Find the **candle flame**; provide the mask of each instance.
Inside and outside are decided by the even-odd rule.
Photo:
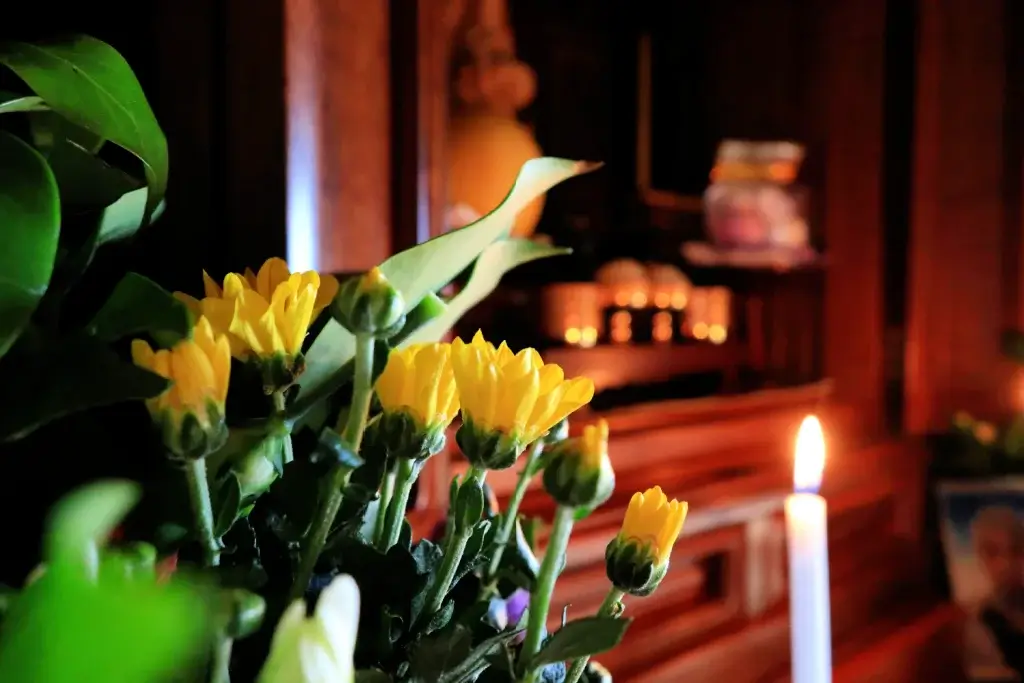
[[[799,429],[796,441],[794,473],[794,487],[796,491],[816,493],[820,487],[825,463],[825,445],[823,432],[821,424],[817,417],[813,415],[805,417]]]

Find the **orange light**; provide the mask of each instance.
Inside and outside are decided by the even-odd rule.
[[[581,347],[588,348],[595,346],[597,341],[598,334],[596,328],[592,326],[587,326],[582,329],[579,343]]]
[[[581,332],[579,328],[575,327],[565,329],[564,338],[567,344],[574,345],[579,344],[581,340]]]
[[[633,293],[630,298],[630,305],[634,308],[642,308],[646,306],[648,301],[647,294],[643,291],[638,290]]]
[[[816,493],[820,487],[823,475],[826,448],[821,424],[817,417],[813,415],[805,417],[799,429],[796,441],[794,469],[794,489],[799,492],[805,492]]]
[[[611,338],[613,342],[621,343],[628,342],[632,336],[632,331],[631,327],[632,321],[631,314],[627,311],[617,311],[612,315],[610,320],[611,326]]]
[[[713,324],[709,326],[707,336],[709,341],[710,341],[714,344],[721,344],[725,342],[727,337],[727,331],[724,325]]]

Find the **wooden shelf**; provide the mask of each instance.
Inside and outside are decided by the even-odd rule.
[[[558,347],[546,350],[544,356],[546,362],[560,364],[568,377],[584,375],[594,380],[596,391],[632,384],[644,384],[663,381],[675,376],[719,370],[735,370],[746,361],[746,346],[730,339],[721,345],[706,343],[676,344],[636,344],[602,345],[587,349]]]

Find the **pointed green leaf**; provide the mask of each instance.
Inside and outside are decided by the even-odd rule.
[[[5,408],[0,414],[0,440],[13,440],[22,438],[44,424],[71,413],[130,400],[150,398],[163,392],[168,386],[167,380],[122,359],[101,341],[93,337],[80,335],[58,341],[36,335],[30,344],[19,343],[0,363],[0,373],[5,378],[0,384],[0,402]],[[25,386],[34,387],[32,392],[22,391]]]
[[[548,157],[528,160],[521,169],[508,195],[492,212],[466,227],[446,233],[388,258],[380,267],[393,286],[399,290],[405,299],[406,311],[411,310],[425,296],[440,289],[466,268],[491,244],[500,238],[508,235],[518,212],[553,186],[569,178],[597,169],[601,164]]]
[[[134,335],[147,334],[169,344],[190,336],[192,327],[191,315],[185,304],[151,280],[136,273],[128,273],[120,281],[103,306],[92,320],[91,331],[101,340],[112,341]]]
[[[449,301],[447,309],[440,315],[418,329],[402,342],[402,346],[415,343],[440,340],[463,315],[485,298],[496,288],[503,275],[518,266],[533,260],[572,253],[570,249],[551,246],[523,239],[510,239],[497,242],[489,246],[480,256],[475,264],[470,278],[465,287]]]
[[[98,236],[98,245],[127,238],[135,234],[147,222],[146,217],[147,200],[150,188],[142,187],[135,190],[127,192],[105,209],[101,215]],[[164,210],[165,204],[162,200],[149,216],[148,224],[156,221]]]
[[[529,660],[528,668],[534,669],[550,664],[601,653],[616,647],[622,639],[632,620],[612,617],[589,617],[569,622],[551,636],[540,650]]]
[[[0,131],[0,224],[3,228],[3,248],[0,252],[0,356],[4,355],[21,333],[48,287],[52,275],[59,237],[60,209],[57,181],[42,155],[13,135]]]
[[[114,48],[92,37],[76,36],[69,39],[35,44],[16,42],[0,44],[0,62],[12,70],[53,110],[77,125],[132,152],[143,162],[150,191],[147,204],[147,213],[152,212],[163,197],[166,189],[168,169],[168,152],[166,140],[131,68]]]
[[[5,113],[28,112],[48,111],[48,108],[40,97],[32,95],[23,95],[0,90],[0,114]]]

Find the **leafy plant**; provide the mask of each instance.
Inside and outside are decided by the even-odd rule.
[[[340,283],[327,273],[292,273],[281,258],[269,258],[257,272],[231,273],[218,281],[196,275],[205,297],[171,292],[131,271],[95,307],[69,315],[67,303],[102,245],[129,237],[159,216],[168,177],[167,143],[130,68],[111,47],[89,37],[76,37],[56,43],[0,45],[0,61],[24,86],[17,92],[0,94],[0,220],[10,237],[0,260],[1,438],[12,448],[54,434],[57,443],[79,412],[85,440],[46,453],[45,467],[76,468],[92,480],[100,475],[101,444],[128,449],[142,485],[107,480],[74,490],[57,505],[46,530],[41,577],[3,595],[6,614],[0,632],[0,679],[63,683],[97,669],[112,683],[166,680],[355,681],[362,683],[576,682],[596,671],[588,657],[618,645],[630,622],[622,617],[624,595],[648,596],[664,578],[687,508],[655,488],[633,496],[622,532],[608,544],[609,593],[598,614],[565,622],[551,635],[546,630],[552,597],[574,522],[608,499],[614,485],[603,421],[570,437],[566,417],[592,399],[593,383],[570,377],[529,348],[516,354],[479,336],[470,341],[438,342],[465,312],[494,290],[503,274],[522,263],[568,251],[508,237],[517,211],[557,184],[598,165],[543,157],[526,162],[504,202],[477,222],[394,255],[369,272]],[[448,429],[461,416],[455,440],[470,468],[452,481],[445,532],[437,541],[414,538],[405,510],[424,462],[445,448]],[[539,476],[557,508],[542,558],[534,551],[536,525],[517,514],[527,486]],[[522,463],[518,484],[505,510],[491,509],[485,481],[488,472]],[[472,276],[448,301],[437,293],[468,267]],[[139,406],[109,415],[101,407],[142,401],[151,420]],[[138,163],[113,162],[110,147],[129,151]]]

